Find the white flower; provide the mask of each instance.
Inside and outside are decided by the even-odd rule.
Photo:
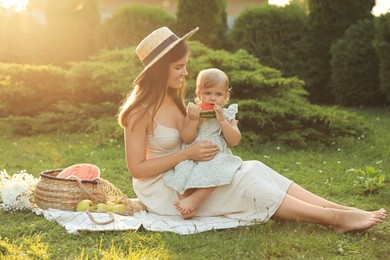
[[[27,209],[31,208],[31,201],[34,191],[35,186],[38,181],[35,177],[29,174],[24,170],[23,170],[18,173],[9,176],[5,170],[0,171],[0,208],[6,211],[11,211]]]

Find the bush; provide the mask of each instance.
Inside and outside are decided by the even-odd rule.
[[[372,43],[374,41],[375,33],[374,21],[370,18],[359,22],[349,28],[341,39],[332,45],[331,51],[332,57],[331,63],[332,73],[330,87],[334,96],[338,104],[355,106],[364,105],[383,105],[386,99],[379,87],[379,62]]]
[[[28,63],[43,64],[44,60],[42,56],[44,50],[43,43],[43,33],[44,29],[42,25],[40,25],[36,19],[30,16],[23,14],[11,14],[6,15],[0,9],[0,62],[6,62],[23,64]]]
[[[93,103],[97,104],[103,102],[113,102],[119,104],[120,101],[126,94],[129,89],[125,86],[130,86],[133,79],[137,76],[141,69],[139,65],[141,64],[134,53],[134,48],[127,49],[107,51],[103,51],[95,55],[90,60],[73,63],[69,71],[69,86],[72,91],[73,100],[77,103]]]
[[[69,99],[70,93],[67,83],[67,72],[60,68],[53,66],[44,66],[24,65],[0,63],[0,105],[1,109],[0,116],[15,115],[20,115],[33,116],[45,112],[56,110],[56,105],[59,101]]]
[[[390,102],[390,13],[385,14],[387,15],[383,15],[375,19],[375,25],[376,31],[375,42],[374,44],[377,55],[379,59],[380,67],[379,71],[380,83],[380,87],[382,91],[386,96],[388,101]]]
[[[232,53],[221,50],[213,50],[198,42],[188,42],[192,51],[192,57],[188,64],[188,71],[193,72],[189,75],[187,99],[192,99],[194,91],[196,72],[209,67],[217,67],[225,71],[231,80],[232,92],[231,101],[239,104],[239,112],[238,117],[244,136],[252,138],[247,140],[258,143],[273,140],[284,142],[297,147],[302,147],[308,144],[315,143],[327,144],[342,136],[361,136],[365,124],[355,114],[346,112],[335,108],[325,108],[310,104],[306,99],[307,94],[303,87],[303,82],[295,77],[285,78],[280,71],[261,65],[255,57],[243,50]],[[20,134],[28,134],[52,132],[61,129],[65,131],[80,132],[97,131],[102,138],[107,137],[111,138],[117,136],[117,131],[109,124],[99,122],[99,118],[111,118],[113,122],[121,98],[127,93],[130,82],[135,78],[142,68],[132,49],[106,51],[98,54],[88,61],[73,63],[68,73],[68,78],[72,91],[70,95],[66,92],[63,99],[67,102],[55,102],[54,110],[45,110],[37,118],[25,117],[18,120],[11,119],[16,125],[14,132]],[[67,84],[64,78],[53,87]],[[35,98],[35,92],[31,92],[30,98]],[[13,103],[10,95],[8,103]]]
[[[139,42],[152,31],[160,27],[165,26],[171,27],[175,21],[174,17],[168,14],[159,8],[153,7],[149,7],[138,5],[123,7],[117,12],[112,15],[112,16],[102,23],[98,31],[99,45],[103,48],[110,49],[121,48],[125,48],[138,45]]]
[[[210,0],[206,1],[202,0],[195,0],[191,1],[183,0],[179,0],[177,7],[177,20],[175,26],[175,30],[179,35],[183,35],[198,26],[199,26],[199,30],[191,39],[199,41],[209,47],[220,49],[221,48],[226,48],[227,19],[226,6],[226,0]]]
[[[305,80],[307,84],[307,89],[310,94],[310,99],[315,102],[326,103],[334,103],[334,97],[331,92],[329,83],[331,78],[331,58],[330,49],[332,44],[340,38],[351,25],[362,19],[372,18],[371,10],[375,4],[375,0],[354,0],[334,1],[310,0],[309,3],[310,10],[309,17],[310,30],[309,37],[309,51],[311,59],[308,61],[309,71]]]
[[[366,129],[366,124],[356,114],[344,111],[334,107],[323,107],[309,103],[307,99],[307,93],[303,88],[304,82],[295,77],[283,78],[281,71],[260,65],[257,59],[243,50],[232,53],[225,51],[208,49],[197,42],[190,42],[192,53],[192,57],[188,65],[188,71],[195,71],[210,67],[217,67],[226,72],[230,79],[230,83],[232,88],[231,103],[236,102],[239,106],[238,120],[245,137],[243,142],[252,145],[259,142],[272,141],[279,141],[297,147],[303,147],[313,143],[332,144],[337,138],[349,136],[360,137]],[[189,93],[193,93],[194,89],[192,85],[196,75],[190,74]]]
[[[270,5],[263,5],[255,8],[246,8],[237,18],[233,28],[229,35],[229,39],[235,50],[241,48],[245,49],[251,54],[258,58],[263,65],[279,69],[287,76],[300,76],[304,74],[307,62],[306,55],[307,43],[306,45],[307,21],[308,19],[303,9],[297,5],[289,5],[283,8]]]

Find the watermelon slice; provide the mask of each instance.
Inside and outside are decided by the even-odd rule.
[[[200,103],[197,105],[201,107],[201,111],[215,110],[214,109],[214,105],[212,104],[208,104]]]
[[[216,117],[214,109],[214,105],[213,104],[209,104],[199,103],[200,104],[196,104],[201,107],[200,117],[205,118],[214,118]]]

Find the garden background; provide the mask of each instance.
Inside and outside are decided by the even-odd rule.
[[[201,69],[213,66],[224,70],[229,76],[232,88],[232,101],[239,104],[239,120],[244,140],[233,152],[243,158],[260,160],[308,189],[337,202],[371,210],[383,207],[390,209],[389,173],[390,85],[390,13],[375,17],[371,13],[375,0],[326,1],[314,0],[293,2],[283,8],[264,4],[247,8],[236,18],[233,27],[228,27],[225,1],[178,1],[176,15],[169,14],[159,8],[139,5],[125,6],[103,21],[99,14],[99,0],[79,0],[57,1],[40,0],[44,7],[46,23],[42,24],[21,12],[0,11],[0,168],[11,174],[24,170],[36,177],[44,170],[62,168],[77,163],[94,163],[102,169],[102,177],[113,183],[129,196],[135,197],[124,159],[123,133],[115,118],[119,104],[129,90],[130,83],[143,68],[134,53],[135,45],[151,31],[162,26],[168,26],[180,36],[197,26],[201,29],[189,42],[192,52],[188,67],[187,98],[192,101],[196,74]],[[389,255],[390,227],[389,221],[366,232],[336,234],[326,228],[299,223],[277,222],[230,230],[214,231],[188,236],[140,231],[94,233],[84,232],[77,236],[67,234],[62,228],[28,211],[0,212],[0,258],[108,258],[223,258],[344,258],[381,259]]]

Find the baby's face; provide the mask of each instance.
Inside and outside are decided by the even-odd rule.
[[[228,100],[228,93],[224,84],[218,84],[213,87],[205,89],[201,89],[199,98],[202,103],[207,104],[216,104],[220,106],[224,106],[226,103],[227,98]]]

